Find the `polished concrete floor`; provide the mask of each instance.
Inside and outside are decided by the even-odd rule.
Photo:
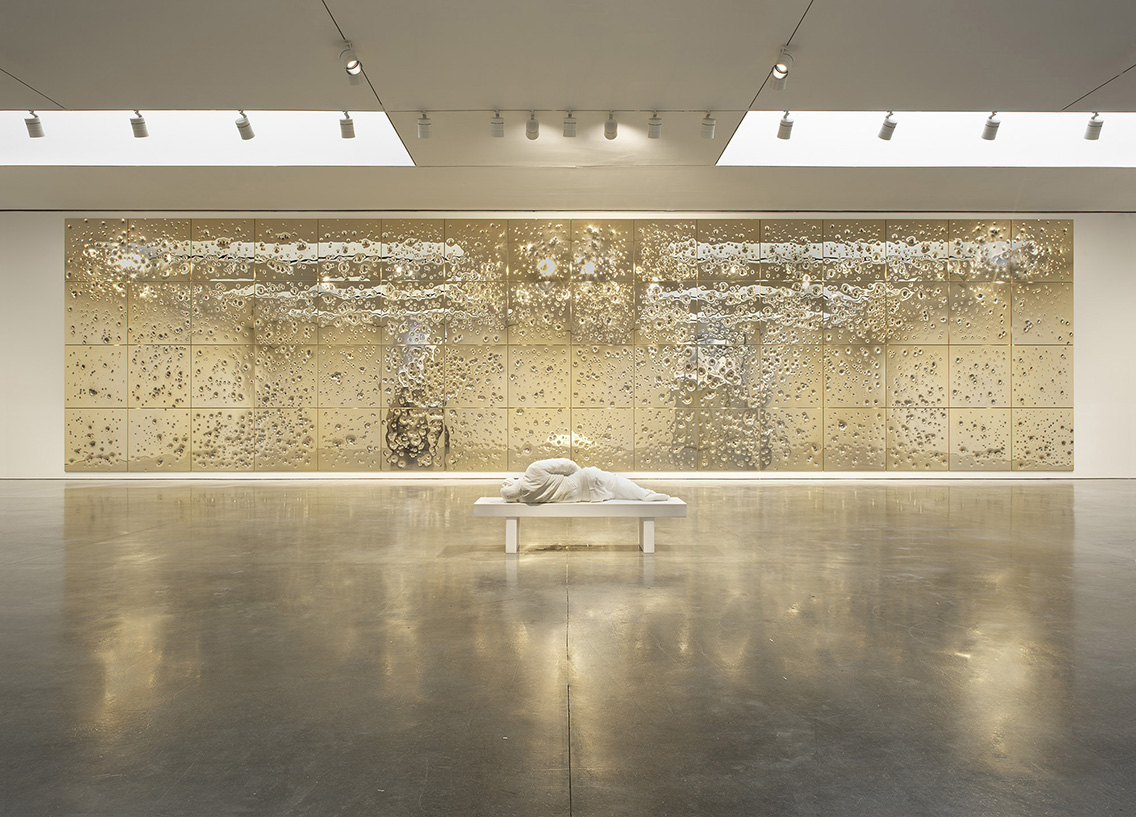
[[[372,481],[0,482],[0,815],[48,815],[603,815],[1130,815],[1136,813],[1136,481],[926,482],[647,482],[690,503],[689,519],[659,521],[657,554],[638,553],[633,520],[522,520],[520,556],[503,555],[503,522],[472,518],[471,503],[494,484]]]

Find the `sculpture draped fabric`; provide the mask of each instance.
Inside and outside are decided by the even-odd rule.
[[[502,486],[501,495],[508,502],[540,503],[553,502],[599,502],[612,499],[657,501],[666,501],[670,496],[642,488],[627,478],[593,467],[582,468],[571,459],[555,458],[533,462],[520,478],[507,478]]]

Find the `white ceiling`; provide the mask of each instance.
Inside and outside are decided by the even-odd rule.
[[[712,167],[746,110],[1136,110],[1136,58],[1136,4],[1128,0],[817,0],[653,0],[480,0],[395,0],[232,0],[157,2],[150,0],[4,0],[0,26],[0,109],[109,109],[386,110],[418,166],[412,169],[374,169],[351,178],[370,187],[339,198],[365,209],[447,208],[448,193],[462,200],[449,208],[549,209],[550,200],[588,209],[740,209],[896,209],[922,194],[927,208],[974,209],[993,200],[1004,209],[1122,209],[1133,198],[1128,175],[1064,171],[1059,189],[1052,188],[1053,173],[965,169],[942,173],[784,168],[772,172]],[[301,168],[260,169],[256,172],[111,169],[0,168],[0,208],[277,209],[282,189],[290,209],[324,209],[345,177]],[[760,90],[773,59],[790,36],[796,61],[787,91]],[[353,40],[371,84],[349,85],[338,63],[340,33]],[[506,140],[488,137],[488,111],[500,107],[509,125]],[[578,110],[581,137],[563,140],[559,123],[566,109]],[[607,110],[616,110],[621,138],[609,143],[597,134]],[[716,112],[718,139],[698,139],[698,123],[706,109]],[[664,139],[645,140],[646,117],[663,110]],[[529,143],[521,134],[530,108],[542,122],[541,139]],[[421,109],[431,112],[432,138],[417,140],[415,121]],[[935,190],[910,188],[931,178],[950,183]],[[990,194],[989,179],[1015,182]],[[259,180],[227,189],[235,179]],[[841,189],[855,178],[858,190]]]

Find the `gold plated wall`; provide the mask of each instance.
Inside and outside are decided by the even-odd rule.
[[[234,219],[69,220],[66,225],[66,466],[67,471],[518,470],[539,457],[568,456],[617,471],[1072,470],[1072,223],[1053,220],[638,220]]]

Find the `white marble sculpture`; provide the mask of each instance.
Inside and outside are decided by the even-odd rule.
[[[593,467],[582,468],[569,458],[554,458],[535,462],[529,466],[521,477],[511,477],[506,479],[501,488],[501,495],[508,502],[540,503],[557,502],[600,502],[613,499],[651,501],[666,501],[670,496],[642,488],[627,478]]]

